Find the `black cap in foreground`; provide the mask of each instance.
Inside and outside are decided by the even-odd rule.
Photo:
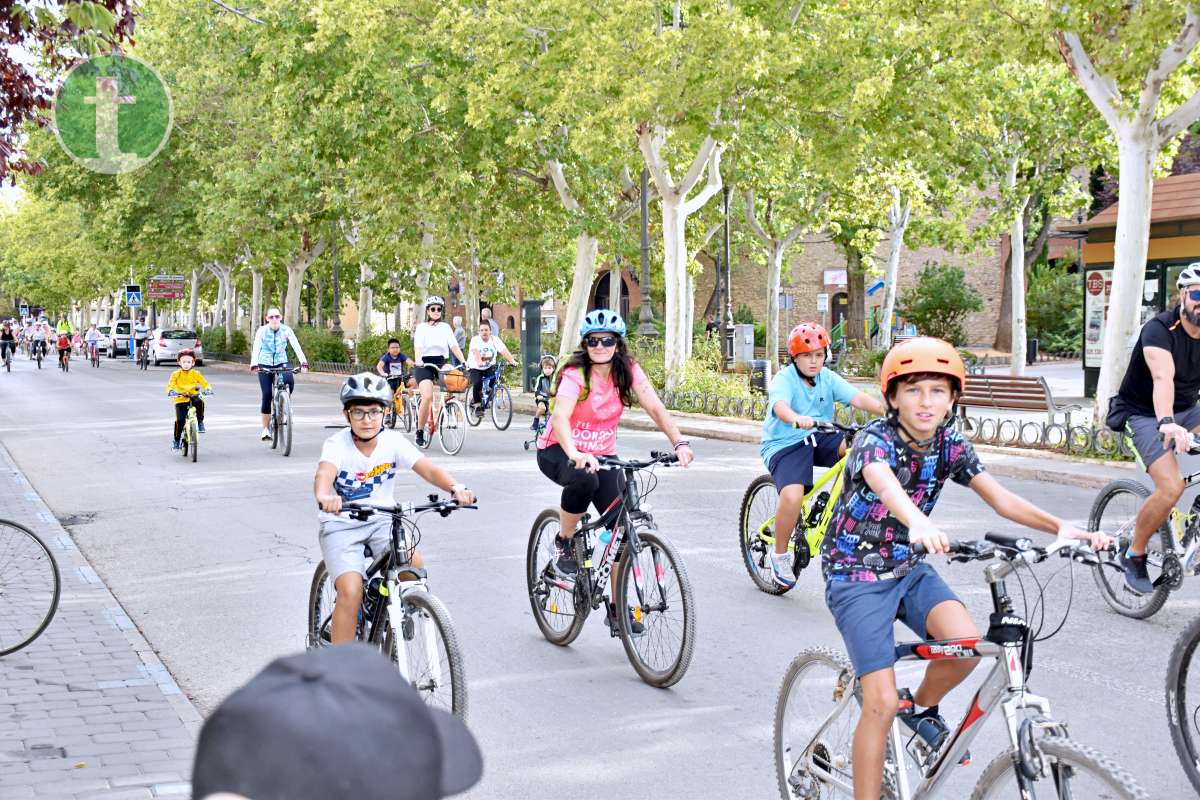
[[[324,800],[350,796],[358,800],[436,800],[465,791],[478,781],[482,772],[482,757],[473,735],[461,721],[445,711],[428,707],[392,663],[376,650],[361,644],[346,644],[277,659],[222,702],[204,724],[199,737],[193,771],[193,797],[200,800],[213,793],[230,792],[255,800]]]

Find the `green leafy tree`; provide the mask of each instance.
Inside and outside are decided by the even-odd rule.
[[[983,301],[980,293],[967,283],[964,269],[958,266],[927,263],[918,273],[916,283],[902,294],[899,301],[902,314],[914,323],[922,334],[944,339],[958,346],[966,344],[966,334],[963,324],[968,314],[982,309]]]

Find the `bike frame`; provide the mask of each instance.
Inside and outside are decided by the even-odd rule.
[[[829,483],[833,483],[825,507],[817,524],[810,530],[814,533],[821,533],[816,543],[817,547],[813,547],[813,542],[809,542],[811,552],[816,554],[819,550],[820,540],[823,539],[844,484],[841,480],[849,451],[817,480],[806,496],[797,525],[802,525],[806,515],[805,511],[820,494],[821,490]],[[775,516],[772,516],[760,526],[758,533],[760,539],[767,544],[773,545],[775,541],[774,531],[775,527]],[[794,541],[789,541],[789,549],[795,549]]]
[[[1032,710],[1036,726],[1066,733],[1066,726],[1050,719],[1050,704],[1048,699],[1027,691],[1021,649],[1018,643],[997,644],[984,638],[968,638],[900,643],[895,650],[898,661],[935,661],[975,658],[995,660],[994,664],[973,696],[967,712],[950,734],[934,762],[914,789],[910,785],[907,767],[905,742],[916,735],[902,726],[901,718],[896,716],[888,736],[893,756],[898,800],[919,800],[936,796],[939,788],[964,756],[982,726],[978,724],[1001,707],[1011,745],[1020,753],[1019,729]],[[828,726],[839,717],[850,703],[859,702],[855,691],[845,691],[836,707],[830,712],[813,737],[804,756],[806,767],[812,774],[852,795],[853,788],[828,771],[821,768],[812,757],[811,750]],[[994,611],[1010,614],[1011,603],[1003,580],[1017,568],[1010,562],[1004,561],[986,566],[985,575],[991,589]],[[1019,768],[1016,773],[1022,797],[1032,797],[1032,786]]]
[[[489,409],[495,396],[497,388],[500,385],[504,366],[503,362],[496,363],[496,371],[489,376],[485,376],[482,380],[480,389],[481,407],[484,409]]]

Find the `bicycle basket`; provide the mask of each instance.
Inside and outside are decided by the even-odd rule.
[[[445,373],[443,382],[447,391],[455,393],[465,392],[470,383],[461,369],[456,369]]]

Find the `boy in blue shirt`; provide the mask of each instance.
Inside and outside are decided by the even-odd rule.
[[[775,517],[775,547],[769,558],[774,579],[778,585],[789,588],[795,584],[792,555],[788,545],[802,509],[806,493],[813,484],[813,466],[831,467],[837,463],[845,446],[842,434],[813,432],[816,422],[833,421],[835,401],[882,416],[886,409],[881,401],[853,388],[846,380],[824,366],[831,340],[825,329],[817,323],[801,323],[792,329],[788,338],[788,349],[792,367],[783,369],[771,380],[760,454],[780,494]]]

